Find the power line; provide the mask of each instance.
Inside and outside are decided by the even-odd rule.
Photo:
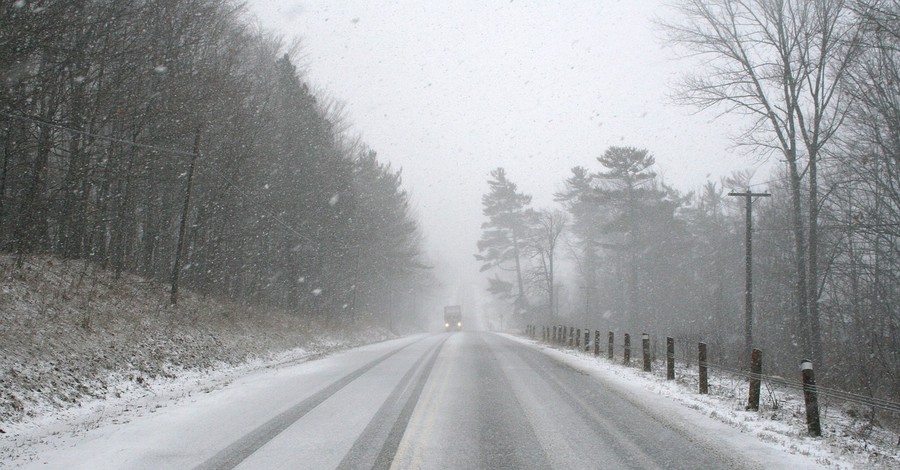
[[[0,111],[2,115],[10,118],[55,128],[99,140],[127,145],[134,147],[158,151],[180,156],[191,157],[192,153],[188,151],[157,146],[149,144],[143,144],[132,141],[106,136],[68,127],[64,125],[52,122],[38,117],[12,114],[4,111]]]
[[[816,385],[816,390],[820,395],[851,402],[895,413],[900,413],[900,403],[845,391]],[[802,383],[785,379],[780,377],[762,374],[751,374],[750,372],[707,362],[707,367],[711,369],[730,373],[745,378],[758,378],[766,382],[783,386],[798,391],[803,391],[804,387]]]
[[[310,243],[316,243],[299,232],[279,217],[272,211],[266,208],[263,201],[256,200],[256,198],[241,188],[228,177],[215,168],[206,166],[204,169],[211,171],[214,175],[227,184],[239,194],[245,200],[250,202],[252,207],[262,212],[283,227],[304,241]]]

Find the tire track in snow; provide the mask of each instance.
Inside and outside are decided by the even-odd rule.
[[[422,338],[389,352],[359,368],[266,422],[237,440],[204,462],[194,468],[196,470],[216,470],[233,469],[248,457],[309,412],[353,381],[397,353],[423,340]]]
[[[449,335],[423,354],[409,370],[369,423],[337,468],[341,470],[360,468],[385,469],[390,468],[403,435],[442,347],[449,337]],[[379,448],[378,443],[383,443]]]

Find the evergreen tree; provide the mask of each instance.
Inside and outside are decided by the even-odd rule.
[[[674,213],[680,202],[675,191],[661,183],[652,169],[656,159],[645,149],[613,146],[607,149],[597,160],[606,170],[591,175],[598,181],[591,198],[607,210],[609,218],[601,229],[613,241],[607,245],[626,257],[621,263],[625,271],[624,281],[624,311],[629,321],[636,326],[645,324],[648,309],[658,305],[648,301],[651,297],[660,296],[661,283],[663,267],[670,259],[671,251],[661,250],[661,245],[672,240],[666,234],[674,228]]]
[[[571,217],[570,229],[576,240],[577,253],[574,253],[574,258],[584,289],[585,303],[590,311],[595,311],[600,302],[599,294],[601,286],[598,285],[598,271],[600,267],[600,260],[599,253],[604,239],[600,229],[608,218],[607,213],[596,201],[593,193],[595,189],[589,172],[585,167],[578,166],[571,169],[572,175],[565,180],[563,190],[555,193],[555,200],[561,203]]]
[[[515,273],[517,291],[514,296],[517,313],[524,311],[528,307],[523,276],[523,259],[526,240],[530,237],[535,217],[534,212],[529,206],[531,202],[531,196],[518,192],[515,184],[508,179],[503,168],[497,168],[491,172],[492,179],[488,180],[489,192],[482,196],[483,214],[489,219],[482,224],[482,236],[477,245],[479,253],[474,256],[482,263],[481,272],[496,268],[502,271],[511,271]],[[503,286],[502,282],[491,281],[492,293],[496,291],[496,286]]]

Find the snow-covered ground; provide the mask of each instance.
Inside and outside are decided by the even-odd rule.
[[[789,389],[767,391],[759,412],[744,411],[747,384],[745,380],[717,373],[710,375],[710,395],[697,394],[696,373],[689,368],[678,367],[676,381],[666,381],[658,363],[652,374],[579,351],[557,348],[512,335],[505,336],[538,349],[560,361],[594,377],[640,406],[683,426],[689,426],[709,432],[709,438],[762,461],[774,462],[773,468],[789,465],[793,468],[900,468],[897,434],[831,408],[823,408],[824,438],[809,438],[806,433],[802,398]],[[90,436],[92,440],[114,435],[126,422],[144,420],[161,411],[191,409],[201,396],[222,390],[231,383],[265,383],[272,374],[280,377],[295,369],[292,365],[318,358],[342,346],[338,340],[326,347],[315,349],[300,348],[248,361],[236,366],[223,364],[207,370],[181,371],[173,376],[148,379],[138,387],[126,379],[120,395],[84,401],[78,406],[62,409],[50,406],[34,417],[7,425],[5,434],[0,435],[0,467],[40,463],[39,457],[47,452],[58,452]]]
[[[193,295],[187,290],[177,308],[168,308],[165,286],[127,275],[120,279],[87,264],[37,257],[27,259],[23,268],[12,269],[12,257],[1,257],[0,268],[0,348],[0,467],[29,460],[43,449],[64,447],[90,430],[129,421],[221,388],[232,382],[357,345],[389,338],[390,332],[364,327],[349,332],[282,312],[262,312]],[[711,370],[709,395],[697,394],[697,368],[678,367],[675,381],[666,381],[659,363],[651,374],[576,350],[554,348],[531,340],[511,336],[618,387],[656,407],[675,406],[680,416],[712,418],[747,437],[745,443],[761,443],[807,460],[811,466],[826,468],[900,468],[900,443],[895,423],[878,423],[861,410],[823,402],[823,438],[807,437],[803,399],[797,391],[766,383],[759,412],[745,412],[747,384],[744,378]]]
[[[125,273],[120,277],[83,261],[64,261],[50,257],[27,257],[21,267],[15,267],[13,256],[0,256],[0,423],[0,467],[13,456],[31,452],[32,445],[54,436],[59,438],[111,422],[119,422],[192,395],[224,386],[235,378],[281,364],[302,361],[323,354],[392,337],[391,332],[362,323],[353,328],[342,328],[327,321],[270,309],[237,304],[195,294],[184,288],[177,308],[168,305],[168,286]]]
[[[653,408],[667,408],[669,412],[698,426],[709,417],[739,431],[744,438],[730,439],[729,445],[736,448],[754,446],[758,454],[760,442],[773,450],[776,459],[779,451],[804,458],[810,468],[851,469],[900,469],[900,436],[896,431],[883,428],[862,416],[853,417],[844,410],[823,406],[821,412],[823,434],[821,438],[811,438],[807,434],[803,396],[792,390],[784,390],[770,384],[764,385],[759,412],[745,411],[748,384],[746,379],[710,370],[708,395],[698,394],[698,369],[676,365],[676,381],[665,380],[664,364],[656,363],[651,374],[638,369],[638,361],[632,360],[632,367],[584,352],[566,348],[559,348],[521,337],[508,335],[511,339],[540,348],[546,353],[575,368],[592,375],[624,392],[628,396]],[[727,438],[724,432],[714,438]]]
[[[35,410],[33,417],[6,424],[5,432],[0,435],[0,468],[16,468],[24,465],[40,463],[40,456],[71,447],[89,436],[90,440],[109,440],[123,447],[122,426],[134,420],[144,420],[164,409],[178,417],[179,410],[190,410],[204,395],[216,393],[236,382],[246,385],[270,380],[272,376],[282,378],[285,371],[299,370],[292,366],[317,359],[339,350],[346,350],[346,345],[338,340],[314,349],[299,348],[248,361],[236,366],[222,363],[212,369],[180,371],[172,376],[149,379],[136,386],[132,380],[124,379],[116,387],[121,392],[113,396],[87,400],[74,407],[61,409],[51,404]],[[227,408],[241,408],[240,400],[233,400],[234,396],[220,393],[216,396],[236,402],[227,404]],[[211,406],[207,399],[203,406]],[[165,426],[159,425],[163,435]],[[118,468],[117,463],[111,462],[114,468]]]

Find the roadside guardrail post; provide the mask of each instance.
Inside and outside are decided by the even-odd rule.
[[[753,348],[751,356],[750,381],[750,387],[748,399],[748,404],[745,410],[752,411],[759,411],[760,392],[761,382],[762,364],[761,351]]]
[[[674,380],[675,376],[675,371],[674,364],[675,360],[674,343],[674,338],[670,337],[666,337],[666,347],[667,369],[667,380]]]
[[[699,347],[698,361],[699,367],[699,394],[708,394],[708,383],[707,348],[707,344],[700,341],[698,345]]]
[[[813,437],[821,437],[821,426],[817,396],[817,390],[812,362],[805,358],[800,365],[801,370],[805,404],[806,408],[806,416],[808,431],[809,435]]]
[[[574,337],[575,342],[575,346],[577,349],[580,345],[581,330],[579,327],[576,331],[575,338]]]
[[[623,362],[626,366],[630,364],[630,336],[627,332],[624,335],[624,355]]]
[[[613,361],[614,357],[614,332],[610,331],[608,333],[608,359]]]
[[[642,344],[643,366],[643,370],[646,372],[651,372],[650,345],[649,334],[643,332],[642,337]]]

